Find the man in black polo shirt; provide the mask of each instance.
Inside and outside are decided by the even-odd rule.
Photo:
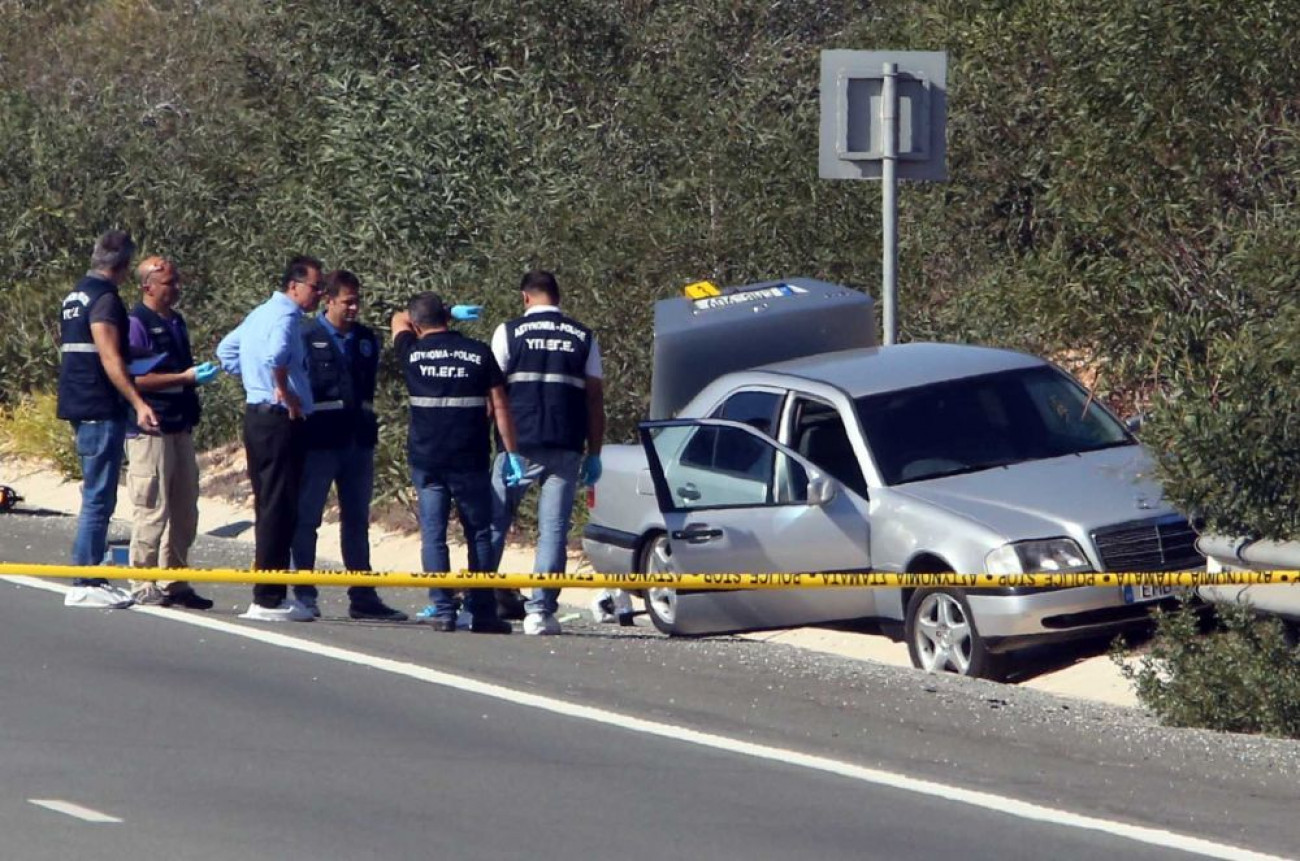
[[[128,406],[134,410],[137,426],[148,432],[157,431],[159,419],[135,386],[129,370],[128,316],[117,289],[128,275],[135,245],[127,231],[111,230],[99,237],[92,255],[91,268],[62,302],[57,416],[72,423],[82,472],[82,501],[72,553],[72,564],[82,566],[100,565],[105,555],[109,522],[115,508],[128,419]],[[65,597],[65,606],[96,608],[124,608],[134,603],[130,594],[101,578],[78,578]]]
[[[306,421],[306,458],[300,487],[297,524],[292,546],[292,566],[301,571],[315,568],[317,536],[330,487],[336,487],[339,510],[340,543],[344,566],[349,571],[370,571],[369,523],[378,428],[374,405],[380,343],[371,329],[358,321],[361,303],[361,284],[356,275],[344,269],[327,273],[322,281],[324,310],[304,326],[303,333],[315,408]],[[397,622],[406,620],[408,615],[383,603],[373,586],[348,587],[349,616],[354,619]],[[294,585],[293,590],[297,601],[318,616],[318,591],[314,585]]]
[[[487,345],[448,329],[449,314],[439,295],[425,292],[411,299],[407,310],[392,317],[392,335],[410,395],[408,453],[418,497],[424,571],[445,573],[451,569],[446,529],[453,499],[466,536],[469,570],[484,571],[492,564],[489,403],[505,452],[504,460],[508,483],[513,485],[523,477],[523,463],[515,451],[515,434],[501,371]],[[511,624],[498,618],[492,589],[469,589],[465,605],[471,617],[471,632],[510,634]],[[456,629],[456,605],[452,589],[430,589],[431,606],[423,616],[438,631],[451,632]]]

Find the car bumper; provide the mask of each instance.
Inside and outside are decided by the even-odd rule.
[[[1121,587],[1082,587],[1016,594],[989,595],[970,590],[966,595],[976,627],[992,651],[1007,651],[1029,645],[1098,635],[1146,621],[1152,609],[1162,604],[1161,600],[1126,604]],[[1176,600],[1172,595],[1166,602]]]

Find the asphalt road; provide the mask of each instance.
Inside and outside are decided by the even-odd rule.
[[[573,622],[559,639],[433,633],[422,626],[343,622],[343,601],[330,590],[325,622],[274,626],[238,621],[248,587],[207,587],[219,606],[209,613],[70,610],[48,590],[0,583],[0,858],[582,858],[613,854],[626,858],[997,858],[1190,857],[1181,851],[1120,836],[1134,825],[1291,858],[1300,846],[1295,778],[1300,744],[1158,728],[1140,714],[982,682],[933,676],[734,638],[674,642],[645,631]],[[0,560],[21,562],[65,559],[71,519],[0,514]],[[209,537],[196,550],[197,565],[247,565],[248,545]],[[385,597],[411,609],[423,603],[415,593],[392,590]],[[1067,825],[1067,813],[1097,818],[1091,829]],[[32,801],[78,805],[67,814]],[[90,810],[122,821],[86,822]],[[938,784],[904,788],[909,776]]]

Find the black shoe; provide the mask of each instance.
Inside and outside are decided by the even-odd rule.
[[[510,589],[495,589],[495,595],[497,610],[497,617],[502,620],[511,620],[518,621],[524,619],[526,612],[523,598],[518,590]]]
[[[433,618],[426,623],[433,631],[448,633],[453,633],[457,630],[456,621],[452,619]]]
[[[356,620],[395,622],[407,621],[409,615],[405,613],[387,606],[380,601],[356,603],[349,605],[349,617]]]
[[[513,626],[507,621],[500,618],[489,618],[476,619],[472,619],[469,630],[473,633],[502,634],[507,635],[513,633]]]
[[[197,610],[210,610],[214,605],[214,601],[204,597],[191,589],[167,595],[167,602],[166,606]]]

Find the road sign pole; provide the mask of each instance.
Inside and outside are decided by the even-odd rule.
[[[881,93],[881,129],[883,137],[882,180],[882,254],[883,344],[892,345],[897,341],[897,223],[898,219],[897,204],[898,182],[897,178],[898,144],[897,80],[898,70],[897,63],[884,63]]]
[[[818,175],[824,179],[881,180],[882,248],[881,269],[882,345],[898,343],[898,181],[943,181],[947,180],[946,153],[947,58],[945,52],[887,51],[859,51],[836,49],[821,52],[821,110],[818,152]]]

